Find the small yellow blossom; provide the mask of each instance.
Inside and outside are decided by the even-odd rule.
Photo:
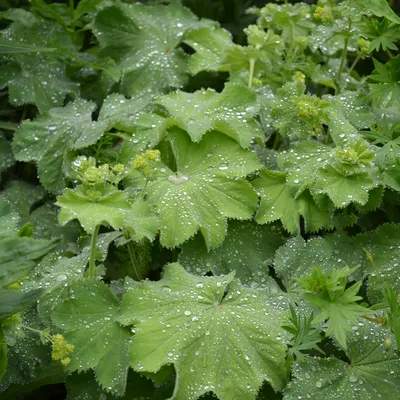
[[[147,151],[146,152],[146,156],[149,160],[153,161],[157,161],[160,160],[160,151],[158,150],[149,150]]]
[[[316,8],[313,15],[314,19],[319,20],[324,23],[328,23],[333,18],[332,13],[331,7],[327,6],[323,6],[325,7],[316,7]]]
[[[51,336],[52,348],[52,359],[57,361],[59,360],[64,365],[65,365],[69,364],[71,360],[70,361],[69,355],[73,352],[74,348],[74,346],[73,345],[66,342],[64,336],[60,334],[56,334],[56,335]]]
[[[145,156],[141,155],[137,155],[139,156],[136,156],[132,163],[132,167],[135,169],[139,169],[139,170],[144,168],[148,165],[148,161]]]
[[[304,74],[300,71],[296,71],[294,75],[294,78],[295,82],[301,83],[305,83],[305,78],[306,78],[305,74]]]
[[[67,357],[60,360],[60,361],[63,366],[68,366],[66,365],[70,364],[71,360],[70,357]]]
[[[117,164],[112,167],[112,171],[116,174],[119,174],[123,172],[125,167],[124,166],[123,164]]]
[[[20,285],[20,284],[16,282],[11,284],[10,283],[9,288],[11,290],[19,290],[21,286]]]

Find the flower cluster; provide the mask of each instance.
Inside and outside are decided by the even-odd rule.
[[[50,339],[52,346],[52,354],[51,356],[53,360],[57,361],[59,360],[63,366],[67,365],[71,362],[70,355],[74,351],[74,346],[66,342],[64,336],[60,334],[51,335]]]
[[[158,150],[148,150],[143,154],[137,155],[133,161],[132,163],[132,167],[137,170],[141,171],[146,177],[150,172],[152,163],[160,161],[160,151]]]

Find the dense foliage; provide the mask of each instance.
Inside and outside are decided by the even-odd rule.
[[[282,2],[263,4],[240,1],[151,1],[87,0],[66,2],[1,0],[0,20],[0,173],[0,399],[30,398],[188,400],[218,398],[222,400],[280,399],[347,400],[400,400],[400,61],[400,17],[386,0],[319,0],[315,4]]]

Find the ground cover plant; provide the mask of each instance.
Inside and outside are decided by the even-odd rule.
[[[400,400],[400,54],[400,19],[394,3],[383,0],[320,0],[316,2],[184,1],[148,1],[86,0],[69,2],[2,0],[0,4],[0,186],[0,399],[115,399],[328,400]]]

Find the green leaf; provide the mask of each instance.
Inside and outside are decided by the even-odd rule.
[[[379,17],[384,17],[394,23],[400,24],[400,18],[392,9],[386,0],[363,0],[362,3],[368,13],[371,13]]]
[[[77,279],[83,279],[85,267],[89,259],[89,251],[84,252],[74,257],[61,257],[56,253],[50,254],[42,260],[24,284],[28,289],[33,288],[43,288],[45,292],[39,301],[38,306],[39,313],[42,320],[50,322],[50,313],[60,302],[66,299],[68,295],[69,285]]]
[[[378,182],[374,182],[374,180],[369,177],[367,173],[357,174],[348,176],[344,176],[335,169],[329,166],[319,171],[319,178],[321,179],[315,186],[315,188],[318,192],[327,194],[337,208],[341,208],[347,206],[349,203],[354,202],[364,205],[368,202],[369,196],[369,191],[375,187],[376,187]]]
[[[356,244],[355,240],[348,236],[343,234],[326,235],[324,238],[316,238],[306,241],[300,237],[296,237],[288,240],[285,245],[279,248],[275,255],[274,266],[276,272],[278,276],[282,281],[289,293],[295,291],[299,284],[293,279],[293,276],[303,276],[311,273],[312,267],[317,266],[321,267],[325,273],[329,272],[332,268],[339,269],[346,267],[353,267],[362,264],[365,255],[360,246]],[[356,271],[351,275],[357,279],[361,278],[361,274]]]
[[[13,180],[8,182],[5,186],[3,191],[1,192],[1,196],[8,200],[12,205],[12,209],[16,211],[21,218],[21,223],[24,224],[28,219],[31,212],[32,206],[37,203],[44,198],[46,193],[43,187],[39,185],[35,185],[21,180]],[[2,223],[0,226],[4,226]]]
[[[293,189],[286,181],[286,174],[278,171],[272,171],[262,170],[259,178],[253,181],[253,184],[258,191],[261,197],[261,203],[256,215],[256,221],[261,224],[273,222],[280,219],[285,229],[292,234],[300,233],[300,217],[304,217],[305,229],[310,232],[315,232],[323,228],[328,228],[333,227],[331,220],[331,214],[327,208],[323,209],[319,208],[308,191],[304,191],[296,197],[293,193]]]
[[[32,212],[28,219],[33,228],[35,238],[44,239],[51,239],[55,237],[62,237],[63,244],[66,246],[76,242],[79,236],[78,225],[74,223],[67,224],[66,226],[61,226],[58,222],[58,218],[59,210],[57,206],[51,202],[48,202],[37,208]]]
[[[203,275],[210,271],[215,275],[226,274],[236,270],[235,276],[244,284],[254,287],[262,287],[271,283],[268,274],[268,265],[272,263],[273,257],[278,247],[283,244],[282,232],[274,226],[262,226],[250,221],[233,221],[228,224],[228,231],[227,236],[221,247],[208,252],[203,239],[199,234],[193,239],[183,245],[179,257],[179,261],[187,271],[194,274]]]
[[[175,124],[180,128],[188,132],[191,138],[195,142],[199,142],[206,132],[216,130],[223,133],[239,142],[243,148],[248,148],[253,137],[260,137],[261,133],[256,122],[253,118],[258,113],[257,98],[255,93],[245,86],[234,84],[227,84],[221,94],[211,89],[201,90],[194,93],[179,92],[163,96],[157,99],[156,102],[164,106],[170,114],[173,120],[170,124]]]
[[[6,238],[15,234],[16,229],[19,221],[19,215],[15,212],[11,206],[10,202],[5,199],[0,197],[0,239],[4,237]]]
[[[65,224],[71,220],[78,219],[85,231],[92,235],[97,225],[108,225],[116,229],[122,228],[123,222],[124,211],[130,210],[131,206],[125,199],[126,195],[122,192],[118,191],[113,191],[106,193],[97,199],[93,199],[82,193],[67,188],[62,196],[58,196],[56,204],[61,208],[59,216],[59,220],[61,224]]]
[[[174,1],[168,5],[144,5],[139,3],[128,5],[121,3],[105,9],[98,13],[94,22],[94,32],[105,54],[112,55],[123,72],[122,87],[124,94],[130,96],[142,92],[159,92],[165,89],[182,87],[187,81],[187,63],[188,57],[178,45],[184,40],[185,32],[199,26],[197,18],[190,11]]]
[[[15,160],[12,153],[11,143],[7,140],[3,138],[0,135],[0,173],[6,170],[15,164]]]
[[[50,385],[62,384],[65,380],[67,375],[62,365],[58,362],[54,362],[45,368],[40,370],[34,378],[25,384],[15,383],[8,387],[8,389],[4,392],[1,395],[2,400],[12,400],[16,399],[35,391],[43,386]]]
[[[282,135],[288,136],[292,138],[308,138],[311,134],[315,136],[322,133],[322,124],[329,124],[328,111],[330,106],[329,102],[318,97],[308,94],[304,94],[305,86],[306,85],[290,82],[277,90],[277,96],[272,100],[271,109],[271,115],[274,127],[278,129]]]
[[[357,237],[358,244],[367,250],[373,262],[373,265],[368,258],[364,256],[364,267],[369,274],[368,281],[368,298],[373,303],[378,303],[382,301],[384,296],[385,283],[391,285],[396,291],[400,291],[400,277],[398,272],[400,253],[400,225],[384,224],[372,232],[368,232]]]
[[[122,397],[125,391],[129,363],[128,354],[128,346],[130,339],[130,334],[128,329],[120,326],[116,321],[119,311],[119,304],[109,288],[102,282],[93,280],[75,281],[70,288],[73,292],[70,298],[56,307],[52,314],[52,320],[59,327],[67,331],[64,335],[67,342],[76,346],[71,356],[71,363],[66,367],[70,371],[82,371],[90,369],[94,369],[97,381],[104,389]]]
[[[293,335],[290,345],[289,352],[289,360],[292,361],[295,359],[299,360],[307,357],[301,352],[305,351],[314,350],[324,354],[322,350],[316,345],[323,340],[321,334],[312,324],[314,317],[312,312],[310,316],[303,316],[297,315],[294,306],[290,305],[291,316],[289,318],[290,325],[282,326],[282,327]]]
[[[11,290],[4,290],[0,291],[0,321],[14,314],[22,311],[27,308],[30,304],[39,299],[43,292],[41,289],[37,289],[27,292],[22,292]]]
[[[116,398],[111,394],[101,390],[101,387],[97,384],[96,379],[92,371],[77,374],[77,372],[68,376],[66,382],[68,395],[67,400],[117,400],[165,400],[171,397],[173,387],[169,384],[165,385],[159,385],[146,377],[142,376],[130,369],[128,375],[126,394],[122,398],[120,397]]]
[[[152,97],[144,95],[128,99],[124,96],[120,94],[110,94],[104,101],[100,111],[98,121],[107,121],[107,126],[106,130],[109,130],[114,127],[119,130],[124,130],[131,131],[133,127],[135,127],[138,118],[145,113],[146,106],[148,106]]]
[[[342,208],[353,202],[365,205],[369,197],[369,190],[378,185],[377,170],[373,163],[375,155],[364,140],[358,141],[333,149],[328,146],[313,142],[303,142],[299,145],[292,148],[290,152],[281,153],[278,157],[278,166],[288,172],[287,180],[297,198],[307,187],[318,202],[318,195],[327,194],[336,208]]]
[[[0,286],[6,286],[23,278],[31,271],[40,259],[48,253],[56,248],[60,241],[59,239],[50,240],[36,239],[25,237],[16,237],[14,238],[7,238],[0,240]]]
[[[93,122],[91,116],[96,107],[94,103],[79,99],[65,107],[52,109],[35,120],[23,122],[14,137],[13,148],[17,161],[36,161],[38,165],[38,171],[41,182],[46,189],[54,193],[59,193],[65,186],[64,177],[65,165],[69,166],[68,153],[73,150],[84,148],[93,144],[104,134],[105,123]]]
[[[179,245],[194,235],[199,229],[204,237],[207,248],[214,248],[219,246],[225,238],[227,226],[226,218],[250,219],[255,211],[257,200],[256,193],[243,177],[261,167],[254,153],[243,150],[234,140],[216,132],[211,132],[205,135],[202,141],[198,144],[191,142],[187,134],[175,128],[168,135],[176,162],[176,172],[166,167],[161,169],[157,178],[149,182],[147,189],[148,201],[155,207],[160,219],[160,240],[162,245],[171,248]]]
[[[86,14],[92,14],[96,13],[99,9],[104,7],[104,2],[107,6],[108,1],[104,0],[80,0],[75,10],[74,15],[74,20],[78,20],[81,17]]]
[[[346,353],[349,359],[349,363],[333,357],[322,359],[309,357],[305,360],[295,363],[292,371],[294,377],[285,390],[284,400],[298,400],[299,397],[320,400],[346,399],[359,400],[394,399],[400,391],[400,361],[395,351],[385,352],[383,347],[386,331],[366,321],[358,324],[349,339]]]
[[[254,399],[263,381],[267,380],[275,390],[281,390],[285,380],[285,347],[282,337],[283,333],[278,322],[280,313],[284,306],[282,302],[277,306],[273,296],[267,292],[249,289],[239,286],[233,279],[233,274],[223,277],[197,277],[189,274],[178,264],[171,264],[165,268],[163,279],[157,282],[146,281],[127,290],[123,300],[121,322],[125,324],[135,324],[135,332],[130,352],[131,365],[138,371],[156,372],[164,365],[173,363],[177,372],[177,377],[173,400],[194,400],[209,391],[214,392],[221,400],[237,398],[244,399]]]
[[[6,370],[7,364],[7,344],[5,338],[4,333],[2,328],[0,328],[0,381],[3,376]]]
[[[4,63],[0,76],[0,87],[9,86],[9,102],[16,107],[26,104],[35,104],[42,113],[53,107],[61,106],[66,94],[77,94],[79,86],[66,76],[65,65],[56,55],[68,54],[74,51],[74,47],[65,31],[57,25],[41,20],[27,26],[18,22],[13,23],[0,33],[0,46],[5,50],[6,44],[9,55]],[[35,51],[34,57],[30,53]]]
[[[142,201],[136,201],[129,210],[123,213],[124,220],[123,227],[128,230],[130,234],[130,238],[138,242],[145,238],[153,242],[158,231],[158,220],[156,216],[153,212],[149,204]]]
[[[376,82],[376,83],[369,83],[370,91],[367,97],[379,106],[388,107],[395,104],[400,109],[400,86],[399,82],[400,74],[400,55],[391,59],[385,64],[381,63],[377,60],[373,58],[375,69],[369,77],[369,81]]]
[[[49,346],[43,345],[37,332],[24,329],[23,331],[19,330],[19,334],[15,336],[8,336],[7,340],[8,344],[8,362],[6,372],[0,382],[0,389],[2,400],[6,393],[11,393],[10,400],[14,400],[16,397],[12,395],[12,390],[34,381],[36,376],[40,375],[41,368],[45,368],[51,364],[50,350]],[[24,325],[39,330],[46,328],[41,322],[36,311],[36,306],[34,305],[21,314]],[[6,388],[10,388],[10,392],[4,392]],[[53,371],[60,371],[53,366]]]
[[[386,19],[379,21],[375,19],[371,19],[366,21],[364,32],[370,41],[370,51],[378,51],[382,48],[383,51],[394,50],[398,49],[396,43],[400,38],[400,33],[397,26]]]
[[[54,52],[58,49],[54,48],[38,47],[32,45],[28,45],[21,43],[11,43],[3,37],[0,37],[0,54],[26,53],[31,53],[50,52]]]
[[[345,290],[346,281],[349,276],[357,267],[350,269],[346,267],[338,270],[334,269],[327,273],[323,272],[322,268],[318,266],[314,266],[311,271],[311,275],[299,278],[295,278],[306,292],[302,296],[309,302],[321,309],[312,322],[316,324],[321,323],[327,320],[327,328],[326,335],[333,335],[342,348],[346,349],[346,332],[352,332],[351,324],[357,324],[357,317],[367,316],[373,314],[373,311],[359,305],[357,301],[363,298],[357,295],[363,281],[359,281]]]
[[[185,38],[184,42],[191,47],[197,52],[191,56],[189,63],[190,72],[194,75],[203,71],[229,71],[229,66],[226,61],[226,52],[229,47],[233,45],[232,38],[230,32],[222,28],[215,26],[197,29],[188,33]]]

